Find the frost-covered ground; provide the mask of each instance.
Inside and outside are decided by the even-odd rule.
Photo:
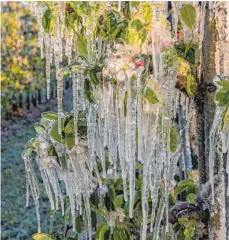
[[[1,239],[32,239],[31,235],[37,231],[37,225],[34,204],[31,196],[30,198],[30,203],[28,208],[25,207],[25,203],[26,199],[24,162],[21,156],[25,143],[30,139],[35,136],[35,132],[33,126],[35,122],[39,120],[41,113],[45,111],[56,111],[56,101],[52,100],[47,103],[33,109],[27,113],[25,119],[21,119],[6,121],[2,121],[1,170],[1,222],[2,228]],[[40,211],[41,215],[41,221],[42,231],[48,232],[49,226],[49,214],[50,208],[48,199],[43,188],[42,188],[40,200],[41,207]],[[69,90],[65,96],[64,104],[67,111],[71,106],[71,90]],[[58,225],[56,221],[54,224],[56,230],[61,228],[60,224]]]

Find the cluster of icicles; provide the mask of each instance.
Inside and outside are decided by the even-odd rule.
[[[75,231],[75,216],[84,214],[86,218],[89,239],[91,239],[90,195],[95,189],[97,184],[102,187],[101,176],[104,180],[107,176],[105,159],[107,151],[110,165],[109,170],[115,178],[121,175],[123,182],[124,200],[129,202],[129,217],[133,218],[133,213],[135,193],[135,181],[136,163],[141,162],[144,168],[138,172],[143,178],[142,201],[142,215],[143,213],[141,239],[146,240],[149,210],[152,209],[152,216],[150,230],[153,234],[154,239],[158,239],[161,221],[165,212],[166,220],[166,231],[169,231],[168,214],[168,196],[169,186],[175,173],[180,153],[179,144],[175,153],[170,151],[170,135],[169,130],[172,126],[172,119],[176,116],[179,99],[184,103],[184,117],[187,121],[186,132],[190,118],[189,113],[190,104],[187,98],[171,90],[174,86],[176,79],[176,67],[168,67],[161,51],[160,44],[155,42],[160,36],[161,32],[152,32],[152,45],[151,50],[153,57],[154,78],[158,80],[158,84],[165,94],[164,104],[151,104],[144,100],[143,94],[146,86],[146,81],[142,80],[144,67],[140,66],[131,73],[116,76],[120,79],[115,87],[110,81],[103,81],[103,85],[93,86],[93,92],[95,99],[95,103],[90,103],[84,97],[84,76],[79,70],[72,74],[73,82],[73,108],[75,133],[77,132],[78,114],[80,110],[85,112],[87,120],[87,146],[81,146],[81,139],[75,134],[75,147],[71,151],[67,151],[68,157],[67,161],[68,165],[66,170],[41,163],[48,158],[47,151],[38,152],[36,159],[39,167],[45,188],[51,204],[51,208],[58,210],[60,205],[64,215],[64,197],[58,182],[62,180],[65,184],[66,194],[69,198],[70,208],[72,217],[73,231]],[[37,2],[32,2],[32,8],[36,15],[39,27],[39,40],[42,58],[45,45],[47,85],[47,95],[50,96],[50,65],[54,56],[57,75],[57,87],[59,130],[61,130],[62,103],[63,85],[60,65],[64,49],[70,65],[72,58],[72,44],[74,40],[73,32],[64,28],[64,2],[59,2],[59,16],[55,17],[54,34],[44,33],[42,27],[42,15],[44,11]],[[38,223],[38,231],[41,232],[39,209],[39,188],[35,173],[32,167],[30,156],[25,159],[27,186],[27,205],[29,197],[29,187],[32,193],[36,208]],[[101,55],[104,50],[100,39],[96,39],[97,43],[97,56]],[[158,187],[163,182],[164,186],[164,195],[158,200]],[[89,61],[93,65],[93,59],[91,51],[92,46],[88,45]],[[199,15],[199,31],[203,30],[203,21]],[[101,174],[97,168],[97,161],[101,161],[102,169]],[[151,193],[152,207],[148,207],[148,198]],[[174,4],[177,14],[182,4]],[[88,44],[92,44],[92,35],[88,34]],[[157,19],[153,13],[153,24],[157,25]],[[159,112],[166,112],[160,120]],[[175,33],[178,19],[175,15]],[[92,177],[92,171],[96,172],[96,178]],[[116,63],[115,59],[110,58],[109,61]],[[127,93],[126,106],[124,100]]]

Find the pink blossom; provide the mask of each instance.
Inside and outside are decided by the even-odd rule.
[[[144,63],[145,65],[144,60],[137,60],[135,63],[135,67],[138,68],[142,66],[144,67]]]
[[[165,41],[166,42],[161,42],[160,46],[163,48],[169,47],[173,44],[171,42]]]
[[[181,40],[181,39],[183,36],[183,32],[178,32],[176,35],[177,40]]]

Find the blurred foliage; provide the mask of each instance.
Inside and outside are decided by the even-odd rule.
[[[9,2],[9,1],[2,4],[1,22],[2,20],[1,29],[2,36],[1,47],[1,64],[2,68],[1,75],[1,82],[2,92],[1,97],[3,110],[5,109],[9,103],[10,99],[15,95],[22,92],[22,91],[31,92],[36,90],[45,88],[45,83],[44,60],[40,58],[40,51],[38,45],[38,40],[37,36],[38,32],[38,28],[34,18],[29,11],[29,7],[26,2]]]

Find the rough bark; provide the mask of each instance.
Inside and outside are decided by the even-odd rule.
[[[213,9],[209,9],[207,4],[205,19],[205,25],[202,52],[203,50],[202,76],[196,98],[196,119],[197,125],[196,129],[198,150],[198,159],[200,179],[200,183],[202,186],[206,185],[209,180],[209,165],[208,161],[210,145],[209,144],[209,136],[215,112],[214,95],[211,91],[208,91],[208,86],[213,84],[213,80],[216,75],[224,76],[229,75],[229,54],[227,49],[229,49],[229,44],[226,38],[225,32],[227,28],[226,21],[226,17],[227,13],[226,8],[226,2],[217,2],[215,10]],[[213,197],[215,201],[213,205],[208,201],[210,205],[210,219],[208,225],[209,232],[208,233],[208,239],[215,240],[225,240],[229,239],[229,220],[228,213],[229,201],[226,195],[227,179],[225,171],[226,167],[225,156],[217,152],[216,155],[214,165],[214,171],[215,179],[214,183],[215,187],[215,193]],[[211,200],[211,188],[208,188],[208,200]],[[218,138],[217,144],[220,144],[220,138]]]

